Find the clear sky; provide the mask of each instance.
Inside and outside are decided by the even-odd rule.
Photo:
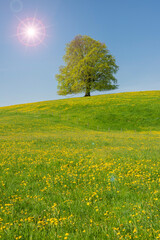
[[[115,56],[117,65],[119,65],[119,70],[116,76],[119,85],[119,89],[112,91],[103,92],[103,94],[131,91],[156,90],[160,90],[160,0],[0,0],[0,106],[3,106],[47,100],[61,99],[70,97],[69,95],[65,97],[57,95],[57,83],[55,76],[59,70],[59,66],[64,64],[62,58],[65,53],[65,44],[71,41],[77,34],[87,35],[106,44],[111,54]],[[47,28],[47,35],[43,44],[36,47],[26,47],[19,42],[16,36],[17,28],[19,21],[29,17],[34,17],[36,12],[37,19],[41,19]],[[90,95],[102,94],[102,92],[95,92]],[[73,97],[83,96],[83,94],[70,96]]]

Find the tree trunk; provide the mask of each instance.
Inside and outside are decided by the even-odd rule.
[[[90,83],[90,79],[89,79],[86,84],[86,90],[84,98],[85,97],[86,97],[90,96],[90,92],[91,88]]]
[[[86,93],[88,92],[86,92],[84,97],[86,97],[90,96],[90,92]]]

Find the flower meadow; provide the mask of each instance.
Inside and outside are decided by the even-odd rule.
[[[9,240],[20,239],[29,240],[86,239],[90,240],[95,239],[149,239],[160,239],[160,148],[160,91],[128,93],[93,96],[89,98],[76,98],[20,105],[0,108],[0,220],[0,239]]]

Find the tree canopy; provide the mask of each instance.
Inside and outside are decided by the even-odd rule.
[[[116,64],[115,59],[109,52],[105,44],[95,40],[88,36],[77,35],[71,42],[66,45],[66,52],[63,59],[66,64],[65,66],[60,66],[59,70],[59,74],[55,75],[58,82],[58,95],[65,95],[69,94],[85,92],[85,96],[90,96],[90,92],[96,91],[96,90],[100,91],[116,89],[118,87],[117,80],[113,75],[118,71],[118,67]]]

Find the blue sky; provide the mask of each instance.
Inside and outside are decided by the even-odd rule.
[[[59,66],[64,64],[62,58],[65,53],[65,44],[71,41],[77,34],[87,35],[106,44],[110,52],[116,59],[119,66],[119,70],[116,76],[119,85],[119,89],[112,91],[103,92],[103,94],[131,91],[156,90],[160,90],[160,13],[160,0],[66,0],[15,0],[0,0],[0,99],[0,106],[3,106],[47,100],[62,99],[70,97],[69,95],[65,97],[57,95],[57,82],[54,75],[58,73]],[[34,17],[35,13],[37,18],[41,19],[47,27],[47,36],[43,44],[36,47],[26,47],[20,43],[15,35],[19,21],[18,19],[24,19],[27,17]],[[71,97],[83,96],[83,94],[71,95]],[[95,92],[90,95],[102,94],[102,92]]]

